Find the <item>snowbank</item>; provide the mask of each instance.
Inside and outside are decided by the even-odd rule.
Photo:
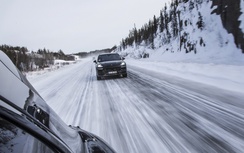
[[[244,70],[244,65],[234,65],[216,64],[208,63],[204,64],[200,63],[195,63],[173,62],[164,62],[160,61],[144,60],[135,60],[130,59],[126,60],[129,65],[131,65],[152,71],[164,75],[164,74],[176,76],[182,78],[193,81],[206,84],[220,88],[237,92],[241,92],[244,93],[244,82],[243,78]]]

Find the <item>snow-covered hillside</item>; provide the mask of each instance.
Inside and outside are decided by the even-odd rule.
[[[124,56],[132,58],[141,58],[145,53],[149,53],[149,60],[158,61],[171,62],[204,63],[222,64],[237,65],[244,65],[244,54],[241,54],[242,50],[237,48],[234,42],[234,37],[225,30],[223,26],[219,15],[210,13],[215,9],[210,7],[212,6],[212,1],[204,1],[201,3],[194,3],[193,8],[190,4],[191,0],[186,3],[179,3],[176,12],[180,12],[180,19],[183,24],[178,36],[172,38],[172,33],[171,35],[170,42],[165,40],[169,38],[167,38],[167,31],[160,32],[159,27],[154,39],[154,49],[152,49],[151,44],[147,44],[144,42],[138,45],[127,46],[126,50],[118,50],[115,52],[119,52]],[[203,27],[199,28],[197,23],[201,20],[202,17]],[[169,26],[169,31],[172,32],[172,26]],[[241,6],[243,7],[244,3],[241,1]],[[243,15],[240,18],[241,21],[243,19]],[[243,27],[243,21],[241,25]]]
[[[194,3],[194,7],[190,10],[190,1],[186,3],[180,3],[177,8],[180,13],[181,19],[184,23],[178,37],[171,37],[170,42],[166,41],[168,39],[166,29],[162,32],[158,29],[154,39],[154,49],[151,48],[152,44],[148,44],[144,41],[138,45],[134,43],[132,46],[128,46],[124,51],[119,49],[115,52],[119,52],[122,56],[126,56],[127,61],[132,65],[136,65],[144,68],[162,73],[171,75],[198,82],[215,86],[221,88],[240,92],[244,91],[244,83],[242,80],[242,74],[244,74],[244,54],[242,54],[242,50],[236,47],[233,35],[228,33],[223,26],[219,15],[210,13],[216,8],[211,8],[212,4],[212,1],[204,1],[201,3]],[[198,28],[199,14],[201,14],[203,23],[203,28]],[[149,54],[149,58],[142,58],[144,54]],[[244,3],[241,1],[241,7],[244,8]],[[181,38],[184,38],[186,41],[182,43]],[[239,20],[244,21],[242,15]],[[169,31],[172,31],[172,27],[169,26]],[[243,27],[243,21],[241,25]]]

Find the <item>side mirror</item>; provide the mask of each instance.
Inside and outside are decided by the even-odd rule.
[[[49,118],[50,118],[48,113],[34,105],[35,106],[27,106],[27,112],[43,124],[47,127],[49,128]]]
[[[92,62],[97,63],[97,61],[95,60]]]
[[[125,60],[125,58],[123,57],[120,59]]]

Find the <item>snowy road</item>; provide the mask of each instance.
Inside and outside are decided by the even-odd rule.
[[[203,85],[178,78],[160,74],[139,68],[128,64],[128,78],[114,78],[98,81],[96,80],[94,64],[90,58],[83,60],[77,64],[68,66],[58,70],[40,75],[30,76],[29,80],[42,96],[55,111],[67,124],[78,125],[83,129],[91,132],[101,137],[105,140],[119,153],[165,153],[169,152],[173,153],[202,152],[214,152],[227,153],[243,152],[244,148],[244,97],[240,94],[219,89],[214,87]]]

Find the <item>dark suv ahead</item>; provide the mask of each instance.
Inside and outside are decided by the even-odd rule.
[[[6,153],[10,152],[17,153],[25,152],[46,153],[52,152],[65,153],[95,153],[99,152],[106,153],[114,153],[115,151],[111,148],[100,138],[75,126],[67,126],[60,118],[46,103],[43,99],[20,72],[16,68],[8,57],[0,50],[0,153]]]
[[[126,64],[123,57],[122,59],[118,53],[109,53],[107,54],[102,54],[98,55],[98,56],[97,60],[94,60],[94,63],[96,63],[96,72],[97,80],[99,80],[103,77],[110,76],[116,76],[127,77],[127,71]]]

